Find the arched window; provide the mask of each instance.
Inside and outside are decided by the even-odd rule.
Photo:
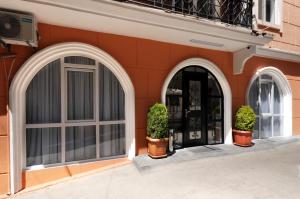
[[[125,155],[126,151],[125,128],[125,97],[123,89],[115,75],[105,66],[93,59],[87,57],[77,56],[67,56],[54,60],[37,73],[28,86],[26,93],[26,130],[25,134],[26,140],[26,167],[38,165],[49,166],[76,162],[81,161],[88,161]]]
[[[173,77],[168,85],[165,98],[169,113],[169,128],[174,129],[174,140],[175,148],[181,148],[187,146],[211,144],[219,144],[224,142],[223,103],[224,103],[222,90],[219,83],[213,74],[203,67],[197,66],[188,66],[178,71]]]
[[[256,77],[250,86],[248,97],[248,104],[252,107],[256,114],[256,125],[254,131],[254,138],[260,139],[277,136],[283,136],[283,123],[284,119],[283,108],[283,95],[282,91],[279,86],[271,75],[263,74]]]

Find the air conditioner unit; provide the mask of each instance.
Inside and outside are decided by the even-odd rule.
[[[0,9],[0,40],[6,44],[26,45],[28,46],[37,47],[38,44],[37,39],[37,23],[35,17],[31,14],[14,11]]]

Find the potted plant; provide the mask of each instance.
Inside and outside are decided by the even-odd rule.
[[[252,108],[248,106],[241,106],[236,113],[235,120],[235,129],[233,129],[233,140],[235,145],[242,146],[252,146],[252,137],[253,129],[255,125],[256,120],[256,116]]]
[[[148,153],[150,157],[155,158],[160,158],[165,157],[167,156],[168,136],[168,112],[167,108],[164,104],[156,103],[150,109],[147,116],[147,131],[148,149]]]

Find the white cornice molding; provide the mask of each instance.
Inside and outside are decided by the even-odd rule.
[[[249,45],[264,45],[273,39],[269,34],[262,38],[251,35],[252,30],[236,26],[229,25],[219,22],[202,18],[198,18],[172,13],[168,13],[162,10],[109,0],[86,0],[83,4],[81,0],[0,0],[0,7],[14,9],[31,12],[37,16],[38,21],[45,23],[94,31],[99,32],[104,32],[154,40],[185,45],[199,47],[229,51],[235,51]],[[193,39],[224,44],[224,47],[218,47],[202,44],[189,42]]]
[[[283,50],[270,48],[257,46],[251,46],[242,49],[233,53],[233,73],[236,74],[241,74],[243,71],[246,63],[250,58],[254,56],[268,58],[285,61],[300,63],[300,54],[298,53],[286,51]]]
[[[53,61],[64,56],[77,55],[85,56],[96,60],[104,65],[111,70],[118,79],[123,88],[125,95],[125,119],[126,123],[125,127],[126,131],[126,153],[129,159],[132,159],[135,155],[135,97],[133,84],[126,72],[116,60],[104,51],[91,45],[75,42],[68,43],[63,43],[51,46],[44,49],[35,54],[24,63],[15,76],[10,87],[9,96],[9,103],[10,111],[9,109],[10,125],[10,188],[12,195],[22,188],[22,172],[24,159],[22,151],[24,143],[24,137],[26,112],[25,107],[26,91],[29,84],[33,78],[44,66]]]
[[[223,93],[224,99],[224,133],[224,143],[227,144],[232,144],[232,95],[230,86],[225,76],[218,66],[217,66],[213,63],[205,59],[199,58],[191,58],[186,60],[185,60],[176,65],[170,72],[167,77],[164,83],[162,88],[161,95],[162,103],[166,103],[166,94],[168,86],[175,74],[182,69],[188,66],[199,66],[205,68],[209,71],[215,76],[219,83],[221,87]]]

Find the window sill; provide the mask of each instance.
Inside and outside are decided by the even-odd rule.
[[[264,21],[260,20],[258,20],[257,25],[257,29],[270,31],[273,32],[282,32],[282,25],[279,25]]]

